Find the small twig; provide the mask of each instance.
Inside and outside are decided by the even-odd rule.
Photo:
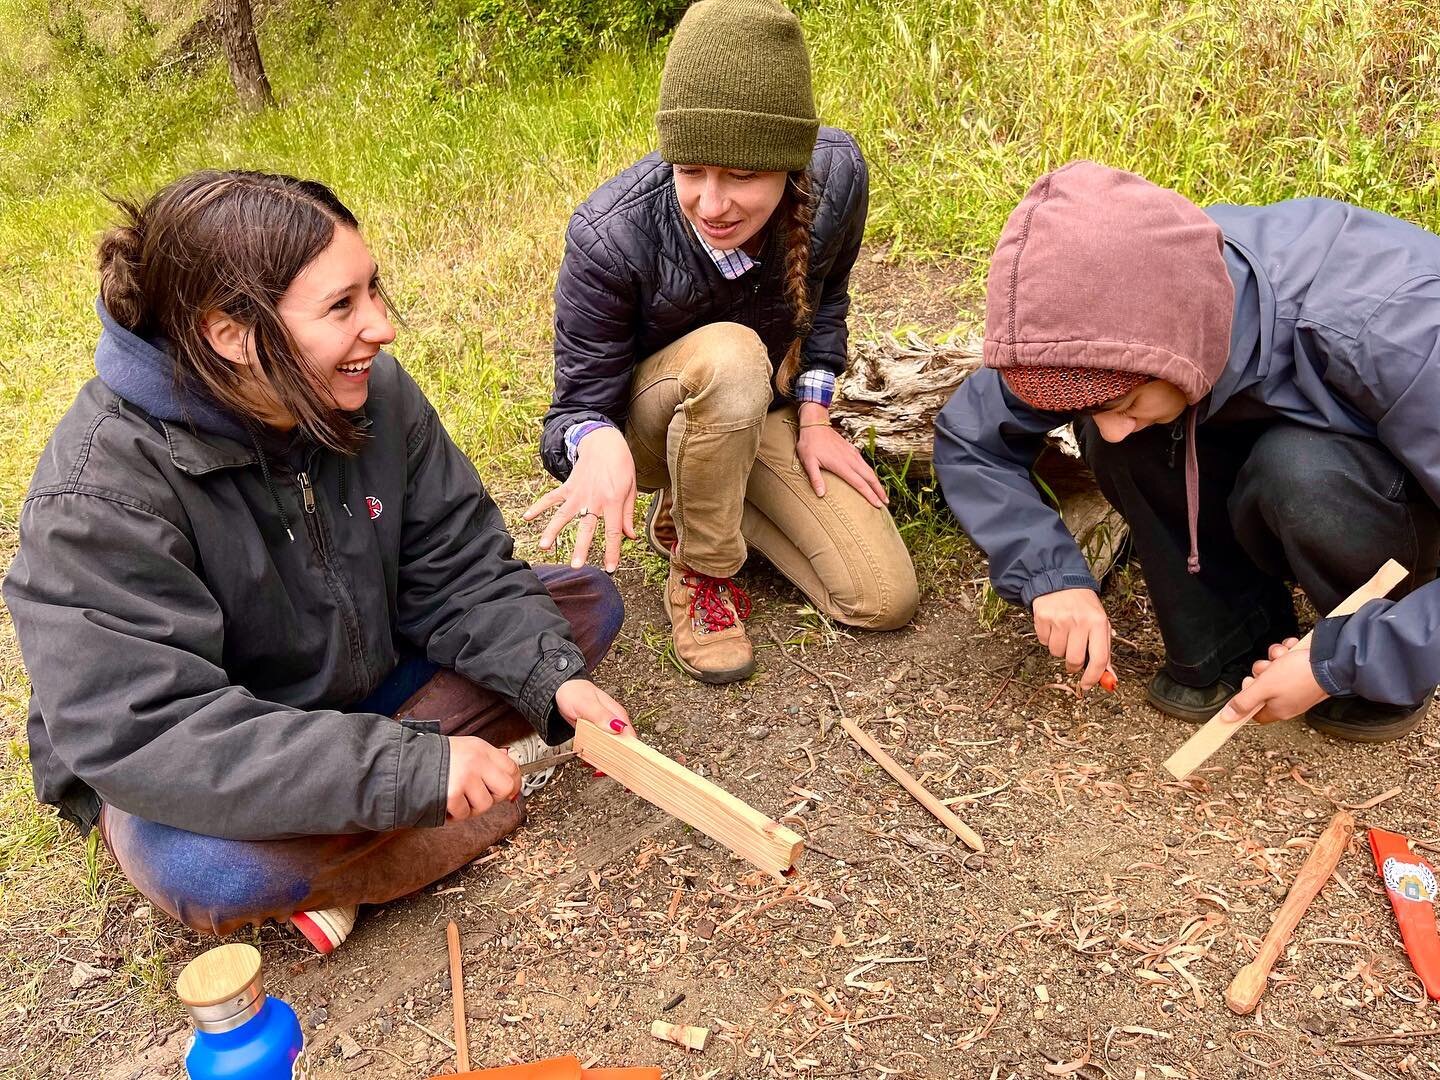
[[[842,718],[848,717],[838,692],[830,680],[808,665],[792,656],[784,647],[784,643],[771,627],[769,634],[783,656],[793,664],[814,678],[829,690],[837,710]]]
[[[1336,1045],[1343,1046],[1371,1046],[1397,1044],[1403,1044],[1412,1040],[1425,1038],[1440,1035],[1440,1026],[1411,1032],[1396,1031],[1380,1035],[1351,1037],[1336,1040]]]
[[[448,1048],[453,1052],[456,1051],[456,1044],[425,1025],[402,1013],[401,1019],[417,1028]]]

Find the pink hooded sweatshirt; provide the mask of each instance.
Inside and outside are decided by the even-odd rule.
[[[1188,399],[1186,477],[1191,544],[1189,570],[1198,573],[1198,466],[1195,447],[1196,404],[1206,397],[1228,360],[1235,293],[1223,258],[1222,230],[1192,202],[1137,175],[1081,160],[1041,177],[1009,216],[993,255],[988,274],[984,363],[1000,370],[1014,393],[1034,408],[1069,412],[1102,404],[1152,377],[1176,385]]]

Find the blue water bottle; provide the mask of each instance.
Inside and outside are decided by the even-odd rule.
[[[248,944],[232,943],[212,949],[193,959],[182,971],[177,982],[177,994],[187,1007],[196,1029],[183,1058],[190,1080],[303,1080],[308,1074],[304,1053],[304,1037],[294,1012],[288,1004],[263,992],[260,951]]]

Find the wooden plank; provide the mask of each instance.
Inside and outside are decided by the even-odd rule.
[[[1229,1008],[1238,1015],[1246,1015],[1254,1010],[1266,986],[1268,975],[1304,914],[1336,868],[1354,833],[1355,818],[1343,809],[1337,813],[1315,844],[1293,883],[1283,904],[1275,916],[1255,960],[1241,969],[1228,987],[1226,1001]]]
[[[1218,750],[1242,727],[1250,721],[1259,710],[1252,710],[1242,715],[1233,714],[1227,706],[1219,711],[1162,764],[1178,780],[1185,779]],[[1327,617],[1341,617],[1352,614],[1369,601],[1383,598],[1407,577],[1408,571],[1393,559],[1387,561],[1373,577],[1333,609]],[[1307,633],[1295,648],[1307,648],[1312,640],[1312,633]]]
[[[977,853],[985,853],[985,844],[981,837],[926,789],[889,755],[874,739],[846,717],[841,717],[840,722],[852,739],[934,816]]]
[[[579,757],[641,797],[697,829],[767,872],[783,875],[794,868],[804,853],[802,837],[777,823],[713,783],[689,771],[637,738],[620,737],[583,721],[576,726],[575,749]]]

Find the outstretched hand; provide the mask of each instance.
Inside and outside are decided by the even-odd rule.
[[[542,531],[539,548],[551,551],[564,528],[578,519],[577,532],[570,565],[576,570],[585,565],[601,521],[605,530],[603,565],[607,573],[614,573],[618,567],[623,538],[636,538],[634,519],[637,491],[634,461],[624,436],[618,429],[606,426],[592,431],[583,438],[573,472],[564,483],[544,494],[525,510],[522,518],[529,523],[552,508],[556,511]]]
[[[1297,648],[1298,640],[1293,637],[1270,647],[1267,659],[1258,660],[1252,667],[1253,674],[1245,679],[1240,690],[1227,704],[1221,714],[1237,719],[1258,707],[1259,711],[1253,719],[1258,723],[1266,724],[1299,716],[1329,696],[1320,686],[1312,671],[1309,648]]]

